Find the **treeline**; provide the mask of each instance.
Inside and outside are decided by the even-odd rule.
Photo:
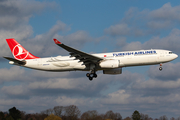
[[[136,109],[132,114],[132,116],[122,119],[122,117],[120,113],[114,113],[112,110],[108,111],[104,114],[100,114],[95,110],[87,111],[83,113],[79,110],[77,106],[73,105],[69,105],[71,106],[55,106],[54,108],[45,110],[40,112],[41,113],[27,114],[23,111],[21,111],[17,109],[14,107],[9,109],[8,112],[0,112],[0,120],[169,120],[165,115],[160,117],[161,118],[157,118],[153,119],[146,114],[139,113]],[[170,120],[180,120],[180,117],[176,118],[171,117]]]

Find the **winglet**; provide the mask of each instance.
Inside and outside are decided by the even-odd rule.
[[[62,43],[58,41],[58,40],[54,38],[53,41],[54,39],[55,44],[62,44]]]

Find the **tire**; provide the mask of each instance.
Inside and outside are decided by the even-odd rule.
[[[89,77],[89,80],[92,81],[93,79],[93,77]]]
[[[90,73],[87,73],[86,76],[89,77],[90,75]]]
[[[93,74],[93,77],[96,78],[97,78],[97,74]]]

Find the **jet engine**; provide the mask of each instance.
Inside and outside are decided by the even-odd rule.
[[[103,61],[98,65],[102,68],[119,68],[120,66],[120,60],[104,60],[106,61]]]

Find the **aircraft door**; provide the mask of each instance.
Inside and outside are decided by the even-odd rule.
[[[160,57],[164,57],[164,52],[161,52],[160,55]]]
[[[160,52],[158,56],[157,57],[157,61],[159,62],[163,60],[164,58],[164,52]]]

